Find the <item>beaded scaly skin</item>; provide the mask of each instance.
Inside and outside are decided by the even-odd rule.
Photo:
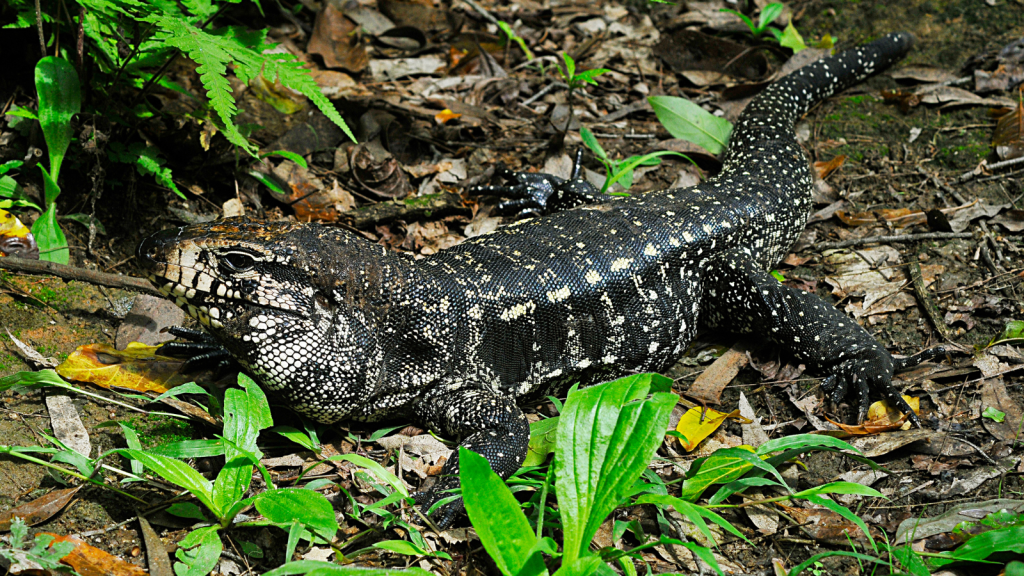
[[[663,370],[675,363],[699,329],[722,330],[766,338],[826,377],[822,387],[835,402],[851,393],[863,413],[872,392],[910,411],[890,382],[895,364],[889,353],[855,322],[815,296],[780,284],[766,270],[784,256],[804,227],[811,204],[811,179],[807,159],[794,137],[793,123],[813,105],[902,59],[913,42],[909,34],[891,34],[869,44],[814,63],[771,85],[748,105],[733,130],[721,173],[696,187],[651,192],[618,199],[602,196],[585,182],[538,175],[512,175],[507,195],[533,198],[542,209],[550,202],[567,210],[518,222],[418,261],[395,253],[342,229],[302,223],[262,223],[233,219],[164,231],[145,240],[138,249],[155,285],[201,322],[238,362],[284,405],[321,422],[411,418],[485,456],[499,476],[507,478],[521,465],[527,450],[530,426],[518,405],[563,391],[574,382],[590,384],[632,373]],[[425,509],[459,483],[456,451],[433,490],[417,495]],[[438,513],[438,525],[449,525],[462,508],[459,501]]]

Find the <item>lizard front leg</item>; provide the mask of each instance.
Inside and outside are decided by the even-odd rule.
[[[866,418],[872,391],[886,399],[892,406],[909,415],[910,420],[920,428],[920,421],[891,383],[895,364],[890,354],[865,330],[853,320],[815,295],[783,285],[757,265],[749,255],[740,249],[734,249],[721,255],[702,275],[705,295],[701,318],[703,326],[765,337],[814,369],[827,374],[821,386],[831,400],[838,403],[849,394],[855,394],[860,421]]]
[[[529,421],[511,397],[501,395],[491,390],[462,388],[427,394],[417,402],[414,411],[421,422],[449,437],[461,438],[460,445],[485,457],[496,474],[506,480],[520,467],[526,456],[530,437]],[[413,495],[425,513],[436,502],[450,494],[445,491],[460,487],[457,449],[443,467],[437,483],[430,490]],[[463,501],[459,499],[436,512],[435,521],[439,528],[449,527],[464,509]]]
[[[576,153],[571,178],[567,180],[548,174],[540,173],[514,172],[502,167],[495,173],[508,184],[488,186],[475,186],[469,189],[469,193],[498,195],[508,199],[501,202],[496,209],[504,214],[515,210],[519,216],[548,214],[581,206],[611,200],[615,198],[603,194],[581,176],[582,147]]]

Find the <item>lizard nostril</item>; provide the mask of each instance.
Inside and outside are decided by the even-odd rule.
[[[179,237],[181,232],[181,228],[171,228],[157,233],[150,236],[141,241],[136,250],[136,257],[140,259],[145,265],[157,261],[162,247],[166,245],[173,244]]]

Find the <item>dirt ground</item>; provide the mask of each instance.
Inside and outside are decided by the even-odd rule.
[[[916,47],[894,73],[881,75],[815,108],[796,129],[817,168],[844,156],[844,161],[817,186],[815,212],[801,240],[778,269],[790,285],[815,292],[853,316],[895,355],[909,355],[945,342],[956,351],[899,375],[898,387],[920,400],[925,429],[851,438],[891,473],[871,480],[888,499],[865,498],[847,503],[868,524],[891,539],[904,519],[937,516],[958,505],[1001,498],[1024,501],[1018,424],[1024,411],[1024,350],[1020,338],[990,347],[1011,322],[1024,320],[1024,198],[1024,164],[991,171],[978,166],[1001,161],[992,143],[997,121],[991,111],[1017,104],[1018,90],[977,90],[977,72],[998,73],[998,51],[1024,36],[1024,4],[1019,0],[804,1],[785,4],[807,43],[830,34],[842,49],[900,29],[916,35]],[[73,266],[140,277],[133,253],[140,239],[158,230],[222,214],[224,203],[235,198],[254,217],[320,217],[347,222],[374,240],[397,250],[426,255],[464,240],[467,225],[488,226],[496,198],[460,197],[466,185],[484,182],[497,161],[519,170],[565,165],[580,141],[576,126],[564,140],[557,127],[565,123],[565,90],[554,90],[528,113],[500,99],[521,101],[555,80],[527,68],[511,68],[516,55],[498,50],[494,55],[527,90],[517,95],[506,77],[501,91],[473,95],[472,104],[448,93],[416,100],[414,79],[376,81],[368,71],[353,73],[335,103],[357,133],[383,141],[407,172],[396,215],[372,207],[390,200],[353,184],[334,149],[295,148],[312,167],[276,173],[291,184],[291,197],[266,191],[222,138],[203,151],[203,127],[172,94],[155,95],[168,114],[128,130],[86,110],[75,129],[103,132],[113,141],[141,134],[162,150],[187,200],[104,155],[72,148],[61,200],[64,213],[93,212],[107,232],[91,240],[86,226],[66,222]],[[671,148],[670,136],[644,102],[646,94],[684,95],[733,120],[753,87],[779,69],[791,52],[753,40],[739,28],[716,29],[708,20],[718,4],[649,5],[629,0],[619,3],[524,2],[517,17],[505,3],[480,3],[506,21],[519,21],[541,55],[546,45],[581,47],[595,18],[627,24],[635,34],[654,27],[663,41],[687,26],[755,48],[766,65],[757,78],[700,84],[678,71],[657,47],[643,64],[594,48],[577,57],[578,67],[614,69],[574,101],[580,124],[592,127],[611,159]],[[81,344],[114,342],[129,291],[0,269],[0,326],[44,356],[63,361]],[[826,418],[850,420],[850,406],[832,406],[820,398],[819,381],[770,349],[720,334],[702,334],[683,361],[668,373],[684,393],[720,353],[739,344],[748,354],[716,407],[731,412],[744,395],[770,438],[827,427]],[[135,521],[110,529],[139,513],[124,497],[88,485],[61,511],[32,529],[63,534],[90,534],[89,543],[143,567],[142,538]],[[784,519],[773,531],[759,530],[749,517],[733,515],[757,546],[732,541],[717,551],[743,574],[770,574],[772,558],[790,567],[825,550],[849,549],[849,541],[817,530],[815,519]],[[148,415],[72,393],[96,454],[126,445],[119,428],[97,426],[111,420],[131,423],[147,447],[178,439],[209,438],[218,430],[201,422]],[[5,392],[0,400],[0,439],[7,445],[44,446],[51,426],[42,392]],[[31,500],[68,482],[44,468],[9,457],[0,457],[0,511]],[[268,149],[284,148],[303,114],[284,117],[241,85],[240,123],[259,123],[253,137]],[[864,464],[828,453],[812,453],[791,471],[795,485],[805,488],[842,478],[865,483]],[[697,155],[699,170],[673,158],[638,173],[631,194],[704,178],[719,167],[712,155]],[[235,554],[219,571],[260,573],[281,563],[284,537],[278,530],[248,528],[231,536],[260,544],[268,554],[260,560]],[[444,546],[454,560],[431,560],[430,568],[444,574],[497,574],[478,541],[455,539]],[[743,443],[749,431],[731,421],[694,454],[668,441],[659,456],[682,465],[708,450]],[[0,98],[25,106],[32,103],[31,65],[18,61],[1,77]],[[35,368],[5,333],[0,336],[0,377]],[[165,513],[149,518],[171,550],[188,524]],[[37,141],[18,135],[0,139],[0,161],[24,158]],[[861,574],[857,561],[837,557],[824,559],[820,574]],[[911,242],[869,241],[865,238],[920,232],[970,233]],[[31,30],[0,30],[0,47],[36,42]],[[648,563],[654,573],[693,569],[655,552]],[[341,452],[358,450],[344,426],[325,438]],[[406,559],[370,553],[355,564],[402,566]],[[960,91],[914,97],[910,93],[924,85],[946,82]],[[463,115],[459,123],[441,126],[432,117],[442,104]],[[179,61],[167,74],[195,88],[195,71]],[[274,458],[295,452],[285,444],[270,442],[263,451]],[[650,514],[637,506],[618,517],[651,522]],[[270,18],[250,23],[285,31],[291,24]],[[1008,415],[1002,424],[981,415],[991,405]],[[133,487],[154,504],[171,494]],[[276,423],[296,423],[290,412],[275,410]],[[603,174],[603,167],[587,152],[585,168]],[[635,104],[633,113],[606,121],[615,110]],[[364,454],[385,457],[380,447],[359,445]],[[233,17],[248,24],[251,9],[242,7]],[[925,288],[914,289],[913,269],[918,268]],[[208,472],[220,463],[198,460],[197,468]],[[466,4],[435,7],[473,13]],[[466,28],[481,29],[487,24],[471,17]],[[656,468],[668,481],[679,470]],[[314,16],[307,10],[298,16],[308,27]],[[316,191],[296,202],[304,185]],[[351,432],[365,438],[374,430],[355,428]],[[303,49],[305,41],[292,33],[293,44]],[[35,213],[18,212],[28,225]],[[902,92],[884,99],[882,90]]]

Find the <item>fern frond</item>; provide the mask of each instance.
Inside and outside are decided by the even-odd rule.
[[[238,130],[233,121],[237,110],[230,84],[227,78],[227,65],[235,60],[239,49],[238,45],[193,26],[183,19],[169,14],[150,15],[146,20],[157,25],[158,31],[154,38],[179,49],[199,65],[197,71],[206,90],[211,107],[215,110],[223,125],[223,132],[229,141],[255,156],[257,150]]]
[[[340,127],[354,141],[354,136],[331,102],[324,96],[310,75],[291,54],[265,53],[274,46],[265,42],[265,32],[252,32],[232,27],[210,32],[195,27],[184,18],[173,14],[164,13],[150,15],[143,19],[158,26],[154,40],[179,49],[199,65],[197,71],[206,90],[210,104],[223,124],[223,131],[228,140],[251,154],[255,154],[256,149],[239,131],[233,120],[237,110],[231,88],[226,76],[228,64],[233,64],[235,74],[246,83],[261,73],[269,79],[279,79],[282,84],[307,96],[323,113]]]

